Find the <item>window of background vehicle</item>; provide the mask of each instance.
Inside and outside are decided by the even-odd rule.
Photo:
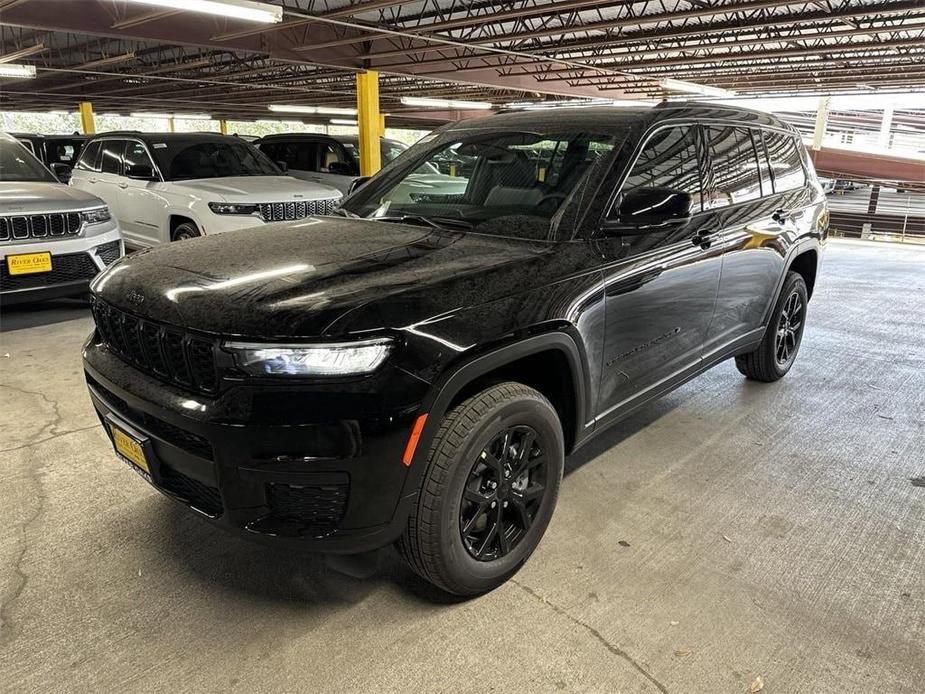
[[[124,153],[124,164],[126,172],[130,166],[140,165],[144,165],[154,169],[154,165],[144,145],[139,142],[131,141],[126,141]]]
[[[86,146],[81,153],[77,163],[75,169],[95,172],[99,172],[98,157],[101,146],[101,141],[93,141]]]
[[[223,141],[213,140],[194,142],[186,141],[171,141],[166,148],[155,149],[155,155],[158,159],[162,172],[167,172],[166,180],[182,180],[242,176],[271,175],[282,175],[281,171],[267,156],[254,147],[244,142],[235,142],[230,138]]]
[[[761,184],[762,196],[767,196],[773,194],[772,176],[770,171],[768,157],[764,139],[764,132],[757,129],[752,129],[751,132],[757,154],[761,179]]]
[[[80,142],[75,143],[56,141],[46,141],[46,147],[47,155],[49,164],[54,163],[59,163],[72,164],[80,147]]]
[[[626,191],[637,188],[664,188],[685,192],[692,197],[692,212],[699,212],[702,208],[701,162],[697,150],[697,134],[695,128],[686,126],[659,130],[648,139],[625,181],[622,190]]]
[[[799,188],[805,184],[805,173],[803,169],[802,162],[794,137],[783,133],[767,132],[765,136],[769,159],[773,175],[775,192],[782,192]]]
[[[0,139],[0,181],[48,182],[52,183],[58,181],[30,153],[18,144]]]
[[[320,143],[320,150],[321,155],[320,166],[320,171],[328,173],[332,164],[341,164],[352,169],[352,164],[349,160],[344,150],[338,145],[331,143]]]
[[[102,152],[100,168],[101,173],[113,174],[117,175],[121,174],[121,158],[124,147],[124,141],[120,140],[105,140],[102,144]]]
[[[705,128],[708,144],[712,152],[712,188],[706,192],[705,209],[714,209],[746,201],[761,198],[760,176],[756,154],[748,130],[740,127],[718,126],[709,126]]]

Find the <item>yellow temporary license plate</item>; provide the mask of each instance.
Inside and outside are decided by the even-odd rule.
[[[146,473],[150,474],[150,470],[141,443],[114,425],[113,424],[112,429],[114,445],[116,452]]]
[[[10,255],[6,257],[8,271],[10,275],[17,275],[48,272],[52,270],[51,252]]]

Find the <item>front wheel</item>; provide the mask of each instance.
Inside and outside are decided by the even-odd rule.
[[[202,235],[195,223],[191,222],[182,222],[174,229],[172,237],[174,241],[184,240],[198,237]]]
[[[535,549],[546,530],[556,504],[564,463],[564,442],[562,428],[555,409],[541,393],[520,383],[506,382],[487,388],[454,407],[445,417],[431,447],[420,493],[397,549],[416,573],[450,593],[469,597],[495,589],[518,571]]]
[[[737,356],[735,360],[738,370],[749,379],[766,382],[773,382],[783,377],[789,370],[794,362],[801,343],[805,327],[808,296],[805,280],[798,273],[790,271],[787,275],[764,336],[757,349],[749,353]]]

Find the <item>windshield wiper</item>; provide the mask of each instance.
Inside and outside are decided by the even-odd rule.
[[[374,217],[367,218],[373,221],[378,221],[415,224],[414,223],[429,225],[434,228],[441,229],[450,228],[454,227],[469,230],[473,229],[474,225],[468,221],[456,218],[436,217],[428,217],[423,215],[411,214],[405,214],[400,216]]]

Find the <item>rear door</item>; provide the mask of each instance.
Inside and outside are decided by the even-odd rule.
[[[796,233],[795,214],[788,201],[804,184],[802,164],[792,136],[788,134],[738,126],[711,126],[706,129],[711,155],[712,184],[707,194],[717,224],[722,230],[722,245],[725,252],[714,320],[705,350],[705,356],[726,350],[739,343],[750,343],[761,336],[766,313],[773,300],[784,267],[785,255]],[[770,150],[774,151],[773,159],[768,156]]]
[[[709,215],[703,211],[702,194],[705,160],[699,125],[678,125],[658,129],[648,137],[620,190],[624,193],[635,187],[670,189],[689,193],[694,204],[690,221],[637,235],[600,239],[598,243],[603,260],[606,313],[604,348],[598,419],[606,421],[634,404],[669,389],[680,379],[699,367],[702,347],[712,318],[721,268],[721,250],[716,247],[710,234]]]
[[[97,187],[99,167],[99,159],[101,144],[100,140],[93,140],[82,149],[68,184],[92,194],[97,194]]]

